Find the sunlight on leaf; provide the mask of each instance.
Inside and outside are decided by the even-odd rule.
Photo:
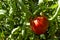
[[[6,10],[0,9],[0,14],[2,14],[6,13]]]

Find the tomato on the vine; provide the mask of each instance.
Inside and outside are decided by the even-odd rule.
[[[32,19],[31,17],[30,22],[30,26],[32,30],[35,34],[43,34],[47,31],[49,24],[48,20],[46,16],[39,16]]]

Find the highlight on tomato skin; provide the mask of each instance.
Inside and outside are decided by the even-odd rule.
[[[39,16],[32,19],[31,17],[30,22],[30,26],[32,30],[35,34],[40,34],[38,35],[43,34],[47,31],[49,24],[48,20],[46,16]]]

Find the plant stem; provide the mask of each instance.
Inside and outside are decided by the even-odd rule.
[[[57,15],[60,7],[58,6],[56,13],[52,16],[54,17],[52,17],[47,20],[53,20]]]
[[[36,10],[35,10],[33,14],[35,15],[38,11],[39,10],[41,9],[39,8]]]

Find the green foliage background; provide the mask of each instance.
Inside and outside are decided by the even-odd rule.
[[[35,33],[31,31],[29,22],[30,18],[31,17],[35,16],[33,17],[40,15],[40,12],[43,12],[48,18],[48,19],[53,17],[56,12],[58,7],[59,7],[58,4],[58,0],[43,0],[43,2],[39,2],[39,0],[0,0],[0,40],[60,40],[60,9],[59,9],[57,14],[56,17],[53,18],[55,19],[49,20],[49,27],[46,33],[44,34],[39,35],[33,34]]]

